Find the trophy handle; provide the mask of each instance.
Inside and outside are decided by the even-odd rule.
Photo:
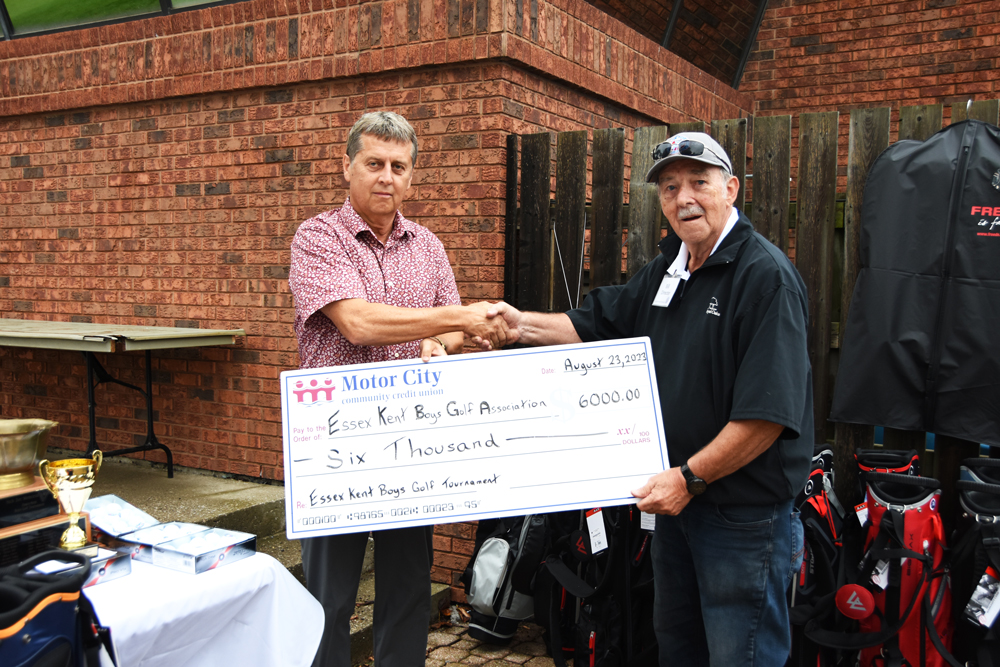
[[[95,475],[99,470],[102,464],[103,458],[102,452],[99,450],[95,450],[91,453],[91,457],[95,460],[95,465],[93,471]]]
[[[39,470],[40,476],[43,482],[57,500],[58,496],[56,489],[49,480],[48,469],[49,462],[46,458],[39,462]]]

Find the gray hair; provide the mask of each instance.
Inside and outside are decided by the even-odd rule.
[[[362,135],[371,135],[383,140],[404,143],[410,142],[412,146],[411,156],[413,165],[415,166],[418,150],[417,139],[415,131],[408,121],[400,115],[390,111],[377,111],[366,113],[357,121],[349,132],[346,151],[351,163],[363,146]]]

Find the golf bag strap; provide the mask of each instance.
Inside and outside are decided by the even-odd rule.
[[[564,588],[572,595],[579,598],[584,598],[588,597],[594,593],[595,589],[574,573],[569,568],[558,555],[553,555],[544,560],[544,565],[560,585]]]
[[[945,647],[940,637],[933,619],[930,607],[930,596],[925,594],[923,602],[924,614],[923,612],[924,625],[933,645],[942,658],[952,667],[965,667]],[[983,663],[979,667],[986,667]]]

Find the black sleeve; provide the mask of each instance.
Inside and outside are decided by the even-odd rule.
[[[567,312],[581,340],[585,342],[633,337],[639,314],[643,308],[648,308],[653,298],[648,289],[650,282],[656,276],[661,278],[665,271],[665,263],[661,255],[645,266],[625,285],[599,287],[590,291],[581,307]]]
[[[781,438],[794,439],[801,435],[811,388],[811,372],[807,344],[807,315],[802,296],[789,286],[781,285],[763,298],[745,315],[737,326],[738,336],[736,352],[739,364],[734,389],[731,419],[760,419],[783,425],[786,429]]]

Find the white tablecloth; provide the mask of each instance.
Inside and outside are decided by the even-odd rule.
[[[251,557],[195,576],[133,561],[131,575],[84,589],[102,624],[111,628],[121,662],[120,667],[274,666],[291,667],[310,665],[318,647],[324,624],[322,606],[281,564],[269,556],[258,553]]]

